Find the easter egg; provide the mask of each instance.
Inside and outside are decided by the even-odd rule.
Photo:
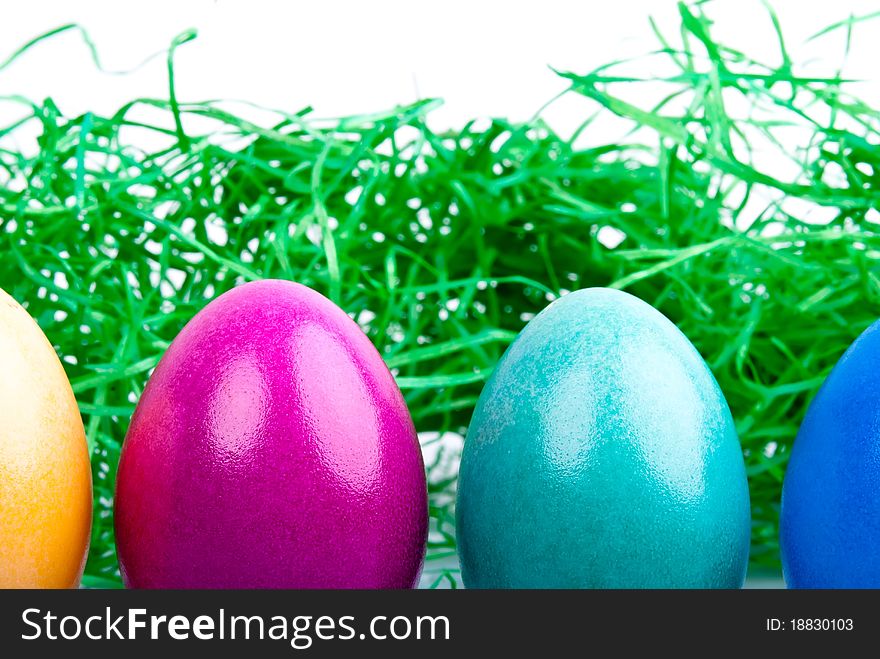
[[[880,321],[869,328],[852,344],[832,370],[809,407],[793,446],[783,484],[780,521],[780,544],[784,578],[788,586],[794,588],[880,588]]]
[[[750,503],[742,453],[726,401],[708,367],[688,339],[658,311],[628,293],[606,289],[587,289],[561,296],[529,322],[502,357],[479,398],[464,445],[457,495],[457,534],[464,584],[476,588],[735,588],[744,584],[750,541]]]
[[[91,470],[83,423],[66,374],[51,344],[27,311],[0,289],[0,450],[0,588],[69,588],[78,586],[84,567],[89,545],[92,513]]]
[[[408,588],[416,585],[425,556],[428,517],[426,479],[418,439],[403,397],[378,352],[353,320],[329,300],[305,286],[286,281],[268,280],[241,285],[212,301],[181,330],[154,370],[136,407],[123,446],[117,480],[115,519],[118,558],[125,585],[136,588]]]

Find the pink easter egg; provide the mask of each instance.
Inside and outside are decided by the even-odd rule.
[[[304,286],[286,281],[268,280],[241,285],[212,301],[182,329],[153,372],[137,406],[123,446],[117,479],[115,522],[118,558],[125,585],[136,588],[408,588],[416,586],[424,560],[428,520],[426,477],[415,429],[400,391],[376,349],[354,321],[328,299]]]

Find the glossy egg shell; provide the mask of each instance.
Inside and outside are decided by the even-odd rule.
[[[268,280],[239,286],[211,302],[182,329],[152,374],[134,413],[124,444],[118,474],[115,517],[119,561],[125,585],[140,588],[407,588],[416,585],[424,558],[427,530],[427,498],[425,474],[416,433],[399,388],[375,348],[353,320],[327,299],[307,287],[286,281]]]
[[[750,504],[742,454],[726,401],[706,364],[684,335],[657,310],[627,293],[605,289],[586,289],[563,296],[537,315],[511,344],[481,394],[466,438],[458,487],[457,534],[465,586],[481,588],[569,588],[740,587],[744,581],[749,551]]]
[[[875,323],[854,342],[831,372],[811,404],[795,440],[785,476],[782,495],[780,541],[784,576],[787,586],[794,588],[880,588],[880,323]]]
[[[79,584],[88,552],[92,510],[91,469],[82,420],[66,374],[52,346],[37,324],[17,302],[0,289],[0,588],[71,588]]]

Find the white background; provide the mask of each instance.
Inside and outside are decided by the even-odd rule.
[[[646,52],[658,46],[648,23],[649,14],[673,38],[679,21],[673,0],[648,0],[499,2],[487,0],[431,2],[396,0],[287,2],[210,0],[153,0],[146,2],[56,0],[17,3],[0,21],[0,61],[34,35],[70,21],[82,24],[91,33],[107,69],[129,69],[168,44],[175,35],[193,26],[200,32],[197,40],[179,49],[177,63],[180,99],[237,98],[292,112],[310,104],[321,117],[379,110],[422,97],[443,97],[447,103],[433,118],[436,127],[454,126],[471,117],[504,116],[514,120],[528,119],[539,106],[565,86],[547,66],[584,73],[613,59]],[[165,64],[160,57],[130,76],[111,76],[97,72],[77,34],[69,32],[38,46],[0,74],[0,94],[19,93],[39,100],[51,95],[67,115],[89,110],[107,113],[133,97],[167,95]],[[880,10],[877,0],[775,0],[794,60],[811,62],[807,73],[833,73],[841,63],[845,31],[806,43],[806,38],[833,21]],[[760,0],[718,0],[707,7],[717,24],[717,37],[774,65],[780,61],[770,21]],[[872,20],[857,30],[847,69],[850,76],[871,80],[857,91],[869,100],[880,101],[877,70],[880,56],[880,20]],[[548,119],[563,131],[578,124],[590,109],[571,101],[554,108]]]

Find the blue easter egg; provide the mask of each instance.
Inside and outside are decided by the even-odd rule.
[[[880,588],[880,322],[876,322],[853,343],[833,369],[810,406],[794,443],[783,486],[780,528],[780,542],[784,576],[787,586],[794,588]]]
[[[739,588],[744,582],[749,553],[750,505],[743,456],[727,404],[710,370],[688,339],[659,311],[627,293],[606,289],[586,289],[563,296],[537,315],[508,348],[480,396],[467,434],[457,489],[457,535],[464,585],[479,588]]]

